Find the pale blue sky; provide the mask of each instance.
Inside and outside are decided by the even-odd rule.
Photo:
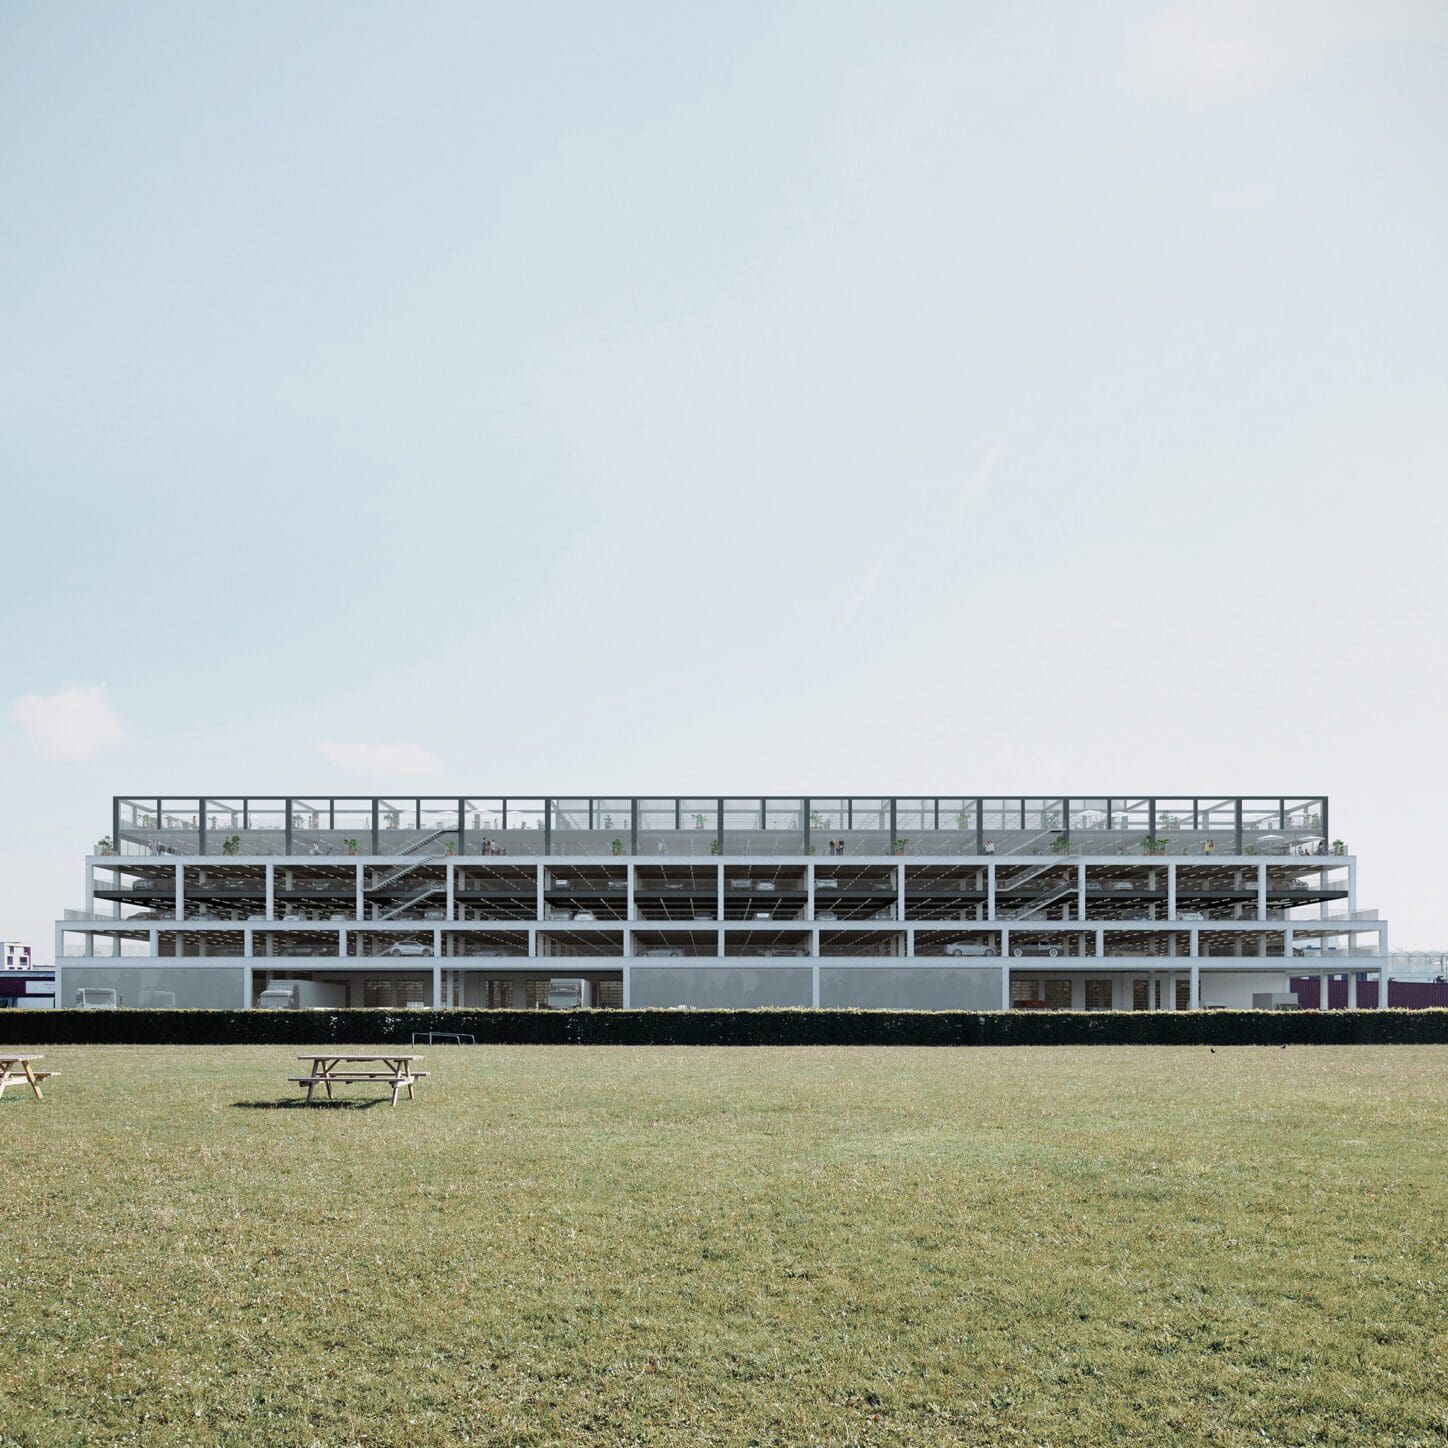
[[[1391,915],[1395,945],[1448,946],[1440,889],[1411,853],[1448,835],[1443,749],[1448,179],[1448,9],[1439,4],[1258,3],[641,5],[69,5],[0,5],[0,477],[5,485],[4,704],[0,725],[0,932],[50,952],[50,920],[82,897],[81,854],[106,827],[112,792],[1211,792],[1330,792],[1336,827],[1363,856],[1362,899]]]

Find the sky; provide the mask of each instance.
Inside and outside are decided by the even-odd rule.
[[[1444,754],[1448,441],[1448,6],[1404,0],[1121,0],[1117,3],[452,4],[8,4],[0,10],[0,933],[50,960],[54,919],[84,899],[83,856],[109,827],[111,794],[1324,794],[1359,866],[1359,902],[1386,915],[1394,948],[1448,948],[1443,891],[1422,853],[1448,835]]]

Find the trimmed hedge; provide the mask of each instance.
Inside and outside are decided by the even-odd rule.
[[[409,1044],[414,1032],[453,1031],[474,1034],[479,1044],[774,1046],[833,1045],[966,1046],[1121,1045],[1448,1044],[1448,1010],[1120,1012],[933,1012],[866,1010],[509,1011],[368,1009],[287,1011],[125,1010],[0,1011],[0,1044]]]

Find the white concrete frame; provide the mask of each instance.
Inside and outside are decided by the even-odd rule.
[[[620,972],[627,1005],[636,933],[715,935],[715,953],[673,959],[671,968],[747,959],[751,969],[769,969],[768,957],[724,957],[727,937],[758,932],[798,934],[807,944],[814,1002],[819,1000],[819,966],[878,968],[885,959],[909,959],[914,967],[968,968],[976,959],[920,953],[935,931],[997,939],[1000,964],[985,967],[1000,972],[1002,1008],[1010,1008],[1010,978],[1107,976],[1163,982],[1163,1007],[1176,1006],[1171,983],[1186,970],[1192,1009],[1203,1004],[1202,980],[1217,975],[1319,975],[1324,1001],[1328,975],[1348,973],[1350,1001],[1355,1005],[1357,973],[1387,974],[1387,923],[1357,908],[1355,856],[1221,856],[1102,856],[1060,860],[1040,856],[850,857],[846,860],[766,855],[696,859],[448,857],[224,857],[88,856],[85,891],[91,919],[56,922],[56,965],[194,965],[208,959],[221,968],[243,960],[248,982],[257,961],[287,960],[286,970],[407,971],[401,962],[349,950],[353,933],[431,935],[435,1002],[441,1003],[443,970],[543,976],[539,962],[590,974]],[[636,868],[640,865],[715,875],[716,920],[668,921],[639,917],[636,906]],[[625,869],[624,918],[589,922],[551,920],[546,900],[547,873],[604,867]],[[535,875],[536,915],[533,920],[458,920],[457,871],[492,867]],[[355,870],[354,917],[337,923],[277,919],[277,872]],[[265,893],[265,920],[186,920],[187,872],[221,869],[254,872]],[[443,921],[379,920],[367,900],[367,872],[390,873],[404,866],[444,871]],[[763,921],[725,919],[729,873],[750,869],[800,873],[807,899],[798,918]],[[816,909],[819,871],[893,873],[894,918],[819,922]],[[910,916],[906,884],[912,871],[984,873],[984,909],[979,918],[944,921]],[[174,871],[174,918],[126,927],[119,901],[103,916],[96,896],[98,873],[115,881],[134,871]],[[1254,910],[1231,919],[1183,920],[1177,906],[1181,869],[1239,870],[1240,890],[1256,896]],[[1117,877],[1124,871],[1145,872],[1149,888],[1165,886],[1165,915],[1132,920],[1089,920],[1093,873]],[[1002,872],[1019,879],[1068,869],[1075,872],[1075,885],[1052,897],[1066,915],[1032,920],[996,911]],[[1324,899],[1316,916],[1270,905],[1269,869],[1309,875],[1322,872],[1318,893],[1326,889],[1328,872],[1346,871],[1346,910],[1334,917]],[[456,956],[444,952],[459,936],[526,932],[526,957]],[[336,930],[338,955],[277,957],[269,954],[269,937],[299,930]],[[564,957],[550,952],[557,933],[621,936],[621,954]],[[1168,956],[1104,955],[1104,935],[1155,934],[1170,930]],[[878,955],[822,956],[821,929],[882,938]],[[1200,955],[1203,929],[1235,937],[1238,953],[1250,942],[1260,951],[1269,935],[1282,935],[1282,954]],[[1064,952],[1056,958],[1011,955],[1011,932],[1060,939]],[[95,942],[144,928],[147,955],[96,954]],[[206,956],[206,932],[235,929],[242,935],[243,956]],[[1296,943],[1306,937],[1346,940],[1343,953],[1295,956]],[[65,937],[80,934],[87,941],[84,956],[66,956]],[[159,956],[161,934],[174,938],[184,954]],[[1074,954],[1073,939],[1085,936],[1092,947],[1087,955]],[[1186,957],[1174,953],[1183,933],[1189,942]],[[1365,934],[1376,942],[1370,951],[1355,944]],[[193,936],[199,944],[195,955],[184,949]],[[1386,1006],[1387,990],[1380,985],[1379,1006]]]

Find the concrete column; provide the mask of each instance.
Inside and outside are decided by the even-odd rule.
[[[905,895],[905,866],[902,864],[896,867],[897,881],[897,920],[903,924],[906,912]]]
[[[448,861],[445,867],[446,875],[446,896],[445,917],[448,922],[452,922],[456,919],[455,912],[456,882],[456,864],[452,861]]]
[[[1330,978],[1327,972],[1323,972],[1318,975],[1319,987],[1319,1009],[1326,1011],[1329,1007],[1329,984]]]
[[[265,910],[266,920],[271,921],[275,920],[275,868],[272,864],[268,864],[264,867],[265,872],[266,899]]]
[[[1167,878],[1168,898],[1167,907],[1168,919],[1174,921],[1177,916],[1177,867],[1176,863],[1169,863],[1167,869]]]
[[[811,987],[812,993],[811,1004],[814,1009],[820,1008],[820,968],[818,958],[812,962],[811,978]],[[817,955],[817,939],[816,941],[816,957]]]
[[[996,868],[993,862],[987,866],[987,918],[993,921],[996,917]]]
[[[635,866],[631,861],[626,867],[626,919],[632,921],[637,918],[635,898],[636,881]]]
[[[716,869],[716,888],[717,894],[716,915],[722,932],[725,919],[725,886],[724,867],[720,864]],[[719,953],[722,957],[724,953],[721,933]]]
[[[806,919],[813,920],[815,913],[815,866],[811,863],[806,863],[806,884],[807,892]],[[818,954],[818,942],[816,937],[815,948],[815,953]]]
[[[1200,970],[1197,960],[1193,958],[1189,974],[1189,1009],[1195,1011],[1200,1009]]]
[[[433,1009],[442,1008],[442,967],[435,956],[432,971]]]
[[[338,954],[339,958],[346,958],[348,954],[347,945],[347,931],[345,927],[341,927],[338,931]]]
[[[1347,974],[1347,1008],[1355,1011],[1358,1007],[1358,972],[1350,969]]]
[[[546,875],[547,866],[542,864],[536,866],[536,894],[535,911],[537,920],[542,922],[546,917],[546,902],[545,897]]]
[[[1176,1001],[1177,973],[1173,971],[1166,974],[1163,992],[1163,1009],[1174,1012],[1176,1008]]]
[[[626,961],[622,971],[622,1003],[624,1009],[631,1009],[631,970]]]
[[[1267,917],[1267,867],[1264,863],[1257,866],[1257,918],[1264,921]]]
[[[175,868],[175,918],[179,921],[184,920],[185,912],[184,866],[178,864]]]
[[[907,928],[905,932],[905,953],[907,957],[914,957],[915,953],[915,932],[914,928]]]
[[[1000,1009],[1007,1012],[1011,1007],[1010,984],[1010,972],[1009,957],[1003,952],[1000,971],[1001,1001]]]
[[[243,933],[244,939],[244,957],[251,958],[254,954],[254,937],[253,930],[249,927],[244,929]],[[153,942],[152,949],[155,954],[155,943]],[[250,966],[246,968],[250,971]]]
[[[1357,916],[1356,872],[1356,857],[1348,856],[1347,860],[1348,882],[1348,907],[1350,915]],[[1323,902],[1323,912],[1325,916],[1328,909],[1327,902]]]
[[[355,867],[356,881],[356,905],[355,910],[356,918],[359,922],[365,919],[365,903],[363,866],[359,864]],[[268,907],[268,915],[270,912],[270,897]]]
[[[520,978],[514,978],[511,983],[512,1010],[527,1010],[527,981]],[[627,976],[625,972],[625,987],[627,990]]]
[[[1388,999],[1389,993],[1389,975],[1386,965],[1379,970],[1378,1009],[1387,1009],[1389,1003]]]
[[[1101,959],[1104,955],[1104,929],[1099,927],[1094,931],[1095,941],[1094,951],[1096,958]]]
[[[1084,922],[1087,918],[1086,868],[1084,862],[1077,865],[1077,919]]]
[[[243,984],[241,1005],[243,1009],[250,1009],[253,1003],[254,985],[254,975],[253,968],[247,964],[243,969]]]

